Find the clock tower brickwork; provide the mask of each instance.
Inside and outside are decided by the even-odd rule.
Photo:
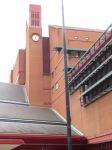
[[[50,88],[50,81],[49,83],[50,77],[44,76],[43,75],[43,54],[42,37],[41,19],[41,6],[35,5],[30,5],[29,10],[29,28],[27,24],[26,25],[26,82],[25,84],[29,100],[29,102],[31,106],[35,106],[44,107],[44,103],[45,101],[49,101],[50,103],[50,93],[49,91],[45,91],[43,90],[44,86],[48,85],[48,83]],[[40,24],[31,25],[34,16],[35,17],[36,16],[37,13],[39,15],[39,19],[37,19],[39,23]],[[32,34],[33,35],[36,34],[39,36],[39,41],[35,42],[32,38]],[[34,21],[35,23],[36,19],[34,17]],[[46,107],[50,107],[49,105]],[[30,17],[32,16],[32,18]]]

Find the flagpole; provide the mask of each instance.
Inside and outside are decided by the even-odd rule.
[[[63,30],[63,43],[64,57],[64,64],[65,78],[65,90],[66,104],[66,111],[67,125],[67,134],[68,146],[68,150],[72,150],[72,146],[71,135],[71,120],[70,115],[69,100],[68,85],[68,80],[67,69],[67,65],[66,50],[66,43],[65,32],[64,17],[63,0],[62,1],[62,16]]]

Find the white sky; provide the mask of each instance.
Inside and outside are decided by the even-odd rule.
[[[13,62],[14,64],[17,56],[18,50],[19,49],[24,49],[26,44],[25,38],[26,36],[26,21],[29,8],[29,4],[34,4],[43,6],[42,7],[42,35],[44,36],[48,36],[48,26],[49,24],[56,25],[62,25],[62,17],[61,4],[61,0],[5,0],[1,0],[0,3],[0,56],[0,82],[9,82],[9,79],[10,71],[13,67]],[[103,29],[105,30],[112,22],[112,0],[62,0],[64,1],[65,25],[68,26],[77,27],[88,28],[99,29]]]

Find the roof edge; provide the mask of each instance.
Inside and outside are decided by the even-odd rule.
[[[72,130],[73,130],[78,134],[81,136],[84,136],[84,134],[72,125],[71,126]],[[52,111],[53,111],[65,122],[67,122],[57,111],[52,108],[51,107]]]

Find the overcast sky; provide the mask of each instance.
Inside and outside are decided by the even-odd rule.
[[[13,67],[13,62],[15,65],[16,56],[17,58],[18,49],[24,49],[25,47],[25,41],[26,31],[25,31],[27,16],[28,16],[29,4],[34,4],[43,6],[42,7],[42,35],[44,36],[48,36],[48,25],[62,25],[61,0],[4,0],[0,2],[0,55],[0,82],[9,82],[9,79],[10,71]],[[105,30],[112,22],[112,0],[64,0],[65,24],[67,26],[98,29],[103,29]]]

